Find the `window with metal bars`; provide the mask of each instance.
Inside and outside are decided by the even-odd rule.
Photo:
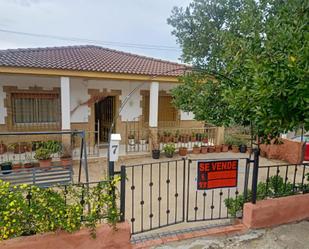
[[[58,93],[12,93],[12,100],[13,120],[14,124],[29,124],[56,123],[60,121],[60,102]]]

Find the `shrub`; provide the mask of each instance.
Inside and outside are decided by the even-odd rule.
[[[258,183],[257,188],[257,200],[261,200],[266,198],[267,197],[275,197],[286,196],[295,194],[294,190],[293,185],[292,183],[288,182],[285,183],[283,178],[280,176],[273,176],[268,179],[268,183],[262,182]],[[226,208],[227,206],[228,212],[232,217],[236,217],[237,213],[241,211],[245,202],[249,202],[252,198],[252,191],[248,189],[247,198],[246,197],[245,199],[243,195],[238,195],[237,197],[233,198],[229,198],[224,200],[224,201]]]
[[[35,186],[20,185],[12,187],[8,182],[0,181],[0,240],[21,236],[52,231],[61,230],[72,232],[79,230],[84,225],[90,229],[91,235],[95,237],[95,229],[97,224],[103,220],[114,227],[119,219],[119,213],[115,201],[117,197],[117,192],[114,197],[111,193],[119,179],[119,177],[112,181],[103,181],[88,189],[85,185],[70,185],[65,188],[61,187],[51,188],[46,189]]]

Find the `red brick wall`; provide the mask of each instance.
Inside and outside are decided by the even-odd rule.
[[[261,155],[266,154],[265,156],[268,158],[273,159],[278,159],[286,161],[293,164],[296,163],[302,163],[304,156],[304,142],[300,142],[288,140],[286,139],[282,139],[283,144],[278,145],[274,144],[266,145],[267,144],[262,144],[260,145]]]
[[[21,237],[1,242],[0,243],[0,249],[24,249],[28,248],[35,249],[101,249],[115,249],[132,248],[130,241],[130,224],[126,223],[119,223],[117,226],[117,230],[113,230],[112,228],[107,225],[100,225],[97,229],[96,239],[93,239],[90,235],[88,229],[83,229],[74,233],[70,234],[65,232],[49,233],[40,235],[36,235],[27,237]]]
[[[272,199],[263,200],[259,201],[255,204],[249,203],[244,204],[243,223],[246,227],[251,228],[260,228],[271,227],[283,224],[309,219],[309,194],[301,194],[297,195]]]

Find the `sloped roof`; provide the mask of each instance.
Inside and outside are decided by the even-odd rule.
[[[157,59],[119,51],[91,45],[86,45],[84,46],[73,46],[55,47],[37,48],[15,49],[0,50],[0,66],[9,67],[37,68],[44,69],[54,69],[67,70],[110,73],[119,73],[143,75],[178,76],[184,74],[186,65],[176,63]]]

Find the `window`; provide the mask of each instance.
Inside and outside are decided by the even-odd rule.
[[[51,123],[55,123],[60,121],[59,113],[59,94],[55,93],[12,93],[12,99],[13,121],[16,124],[30,124]]]
[[[172,105],[172,97],[170,96],[159,96],[158,116],[158,120],[159,122],[176,121],[177,119],[178,112],[176,108]],[[149,95],[145,95],[144,97],[143,114],[145,122],[149,122],[149,105],[150,97]]]

